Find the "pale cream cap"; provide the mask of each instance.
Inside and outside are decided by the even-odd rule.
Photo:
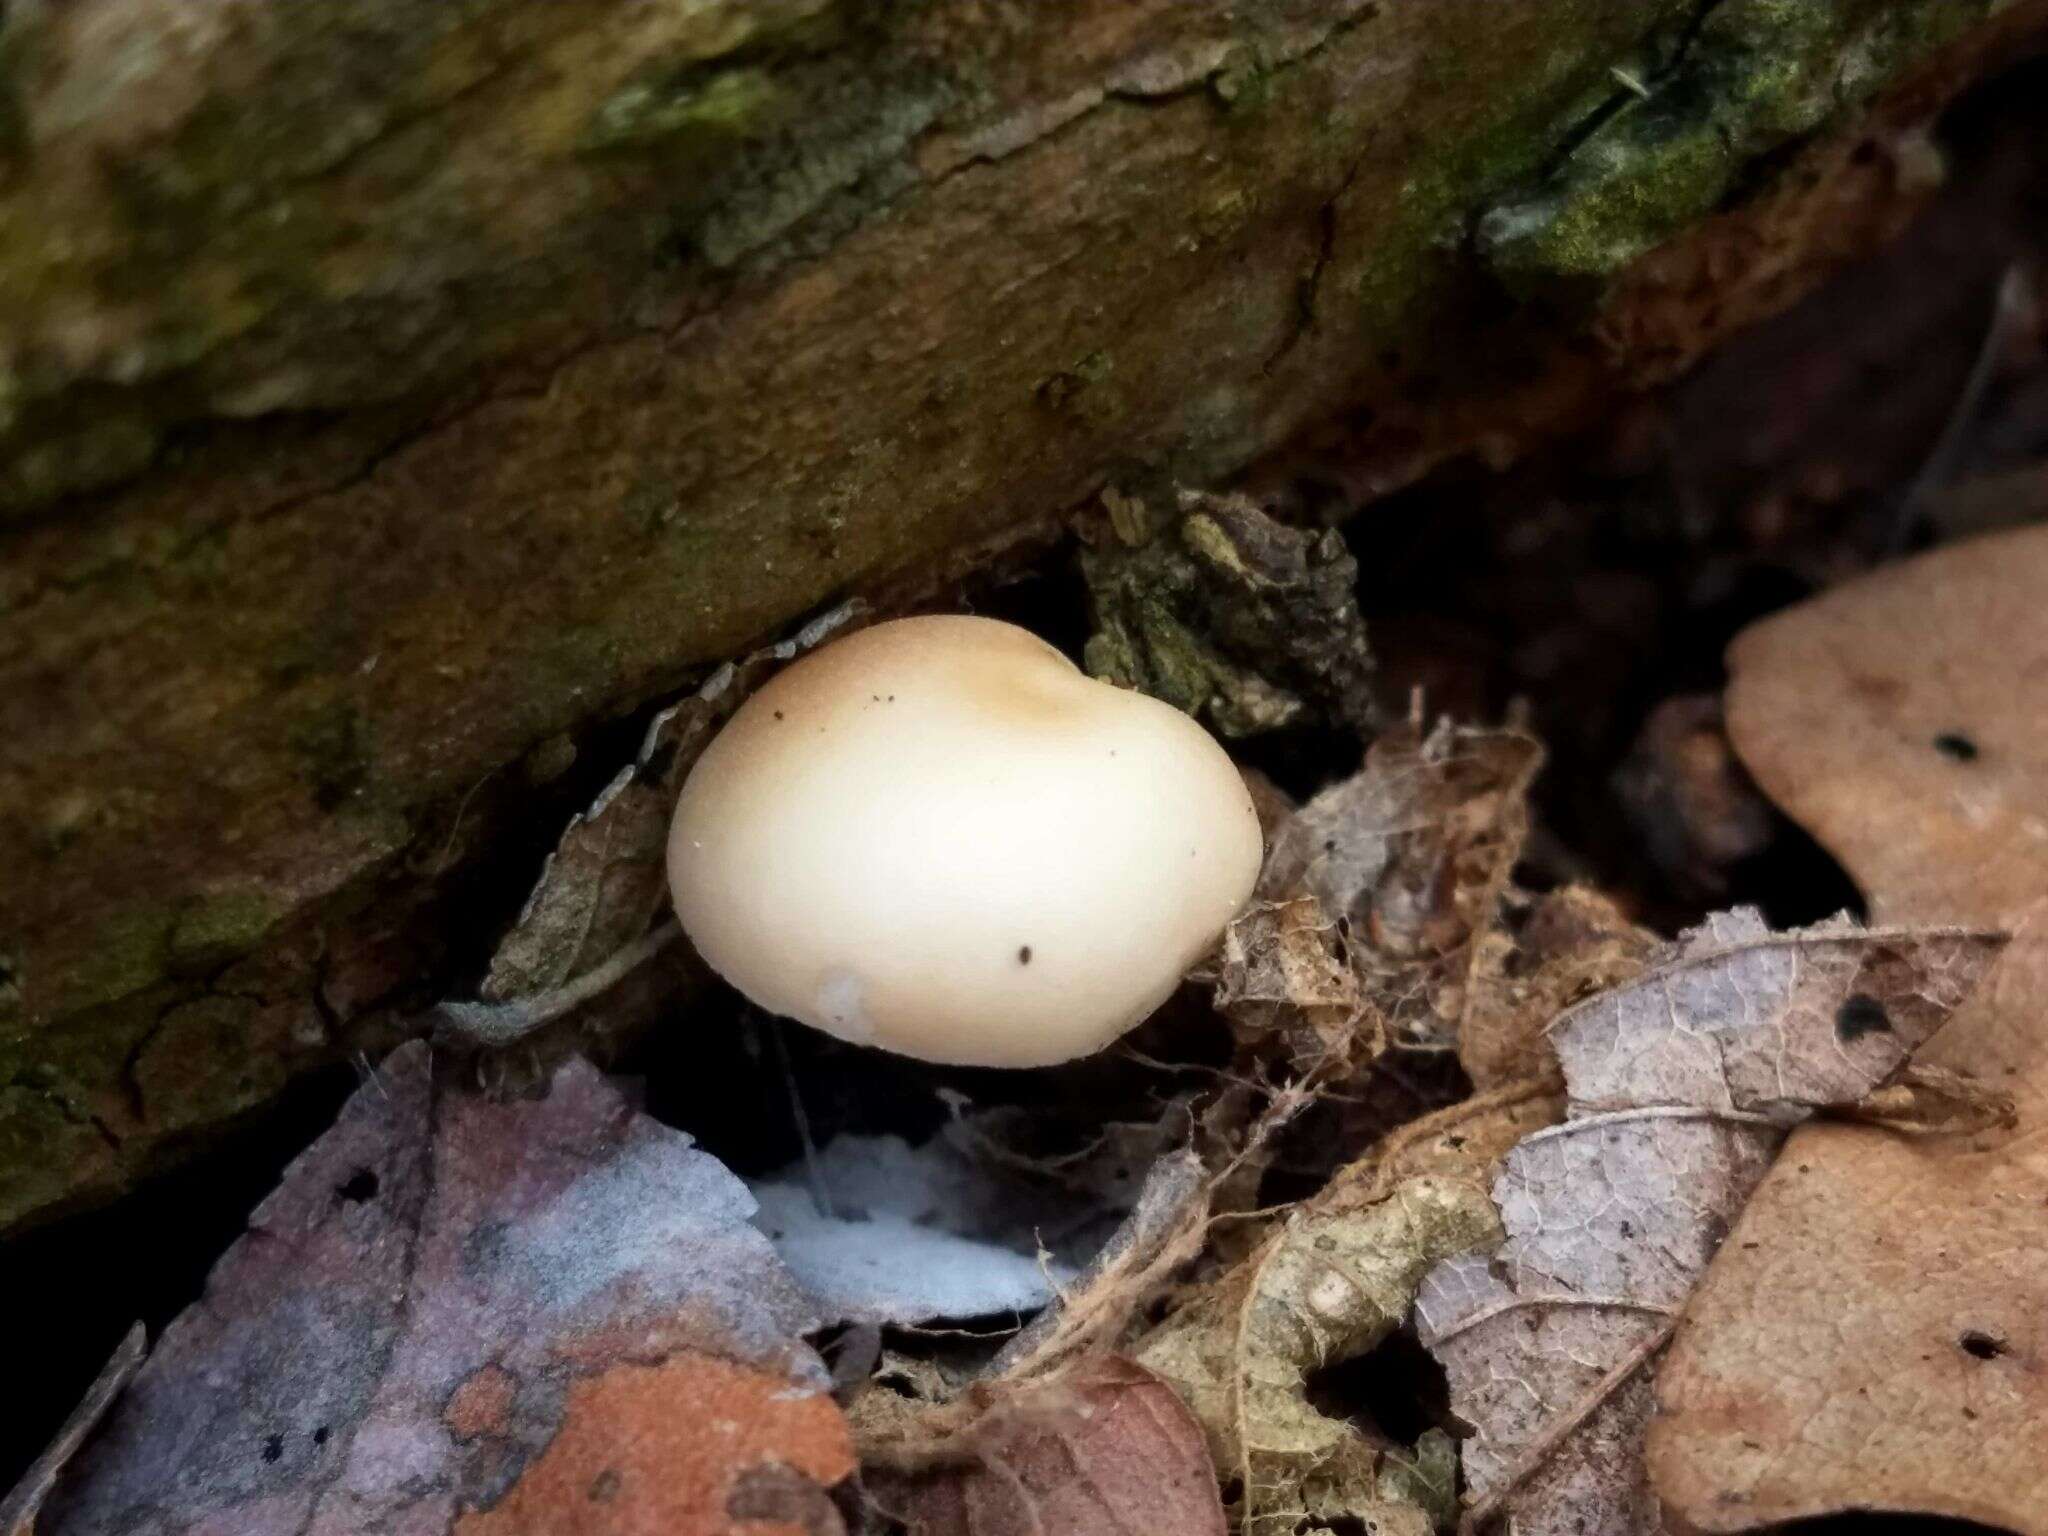
[[[933,616],[884,623],[829,644],[785,669],[748,700],[707,748],[683,787],[669,842],[670,882],[681,924],[707,962],[757,1005],[847,1039],[938,1062],[999,1066],[1047,1065],[1097,1051],[1155,1010],[1251,895],[1263,853],[1255,808],[1233,763],[1199,725],[1163,702],[1090,679],[1059,652],[1020,627],[970,616]]]

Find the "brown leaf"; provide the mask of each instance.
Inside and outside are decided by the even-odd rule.
[[[669,823],[682,780],[714,733],[764,678],[791,659],[856,625],[863,615],[859,605],[849,602],[833,609],[790,638],[719,668],[691,697],[659,714],[650,726],[636,762],[621,771],[589,807],[569,823],[512,930],[500,941],[480,993],[494,1003],[548,993],[595,967],[639,937],[668,903],[664,856]]]
[[[1214,1471],[1199,1427],[1174,1392],[1149,1371],[1119,1356],[1089,1358],[1052,1379],[983,1388],[979,1415],[948,1445],[935,1450],[918,1470],[872,1466],[864,1477],[877,1502],[916,1536],[1223,1536],[1225,1523]]]
[[[335,1126],[295,1163],[214,1271],[202,1300],[173,1322],[94,1442],[73,1461],[45,1508],[43,1533],[302,1532],[508,1530],[747,1532],[789,1529],[732,1512],[753,1470],[773,1463],[826,1486],[851,1472],[850,1439],[819,1361],[795,1339],[816,1320],[747,1218],[753,1205],[742,1184],[682,1136],[638,1114],[585,1062],[565,1064],[542,1099],[501,1104],[436,1086],[424,1045],[404,1046],[352,1097]]]
[[[2012,925],[2018,934],[1985,986],[1920,1056],[2013,1100],[2015,1126],[1963,1137],[1907,1140],[1868,1128],[1828,1124],[1798,1130],[1708,1274],[1657,1380],[1661,1410],[1650,1436],[1651,1471],[1670,1516],[1685,1528],[1726,1531],[1848,1509],[1881,1508],[1961,1517],[2024,1533],[2048,1532],[2048,1375],[2048,1247],[2040,1240],[2048,1187],[2048,881],[2048,712],[2040,707],[2048,660],[2048,529],[2037,528],[1944,549],[1843,587],[1745,632],[1732,649],[1728,721],[1736,747],[1765,791],[1839,857],[1885,919]]]
[[[1511,931],[1495,930],[1480,939],[1472,964],[1458,1036],[1458,1059],[1475,1088],[1483,1091],[1530,1078],[1556,1078],[1556,1057],[1546,1032],[1550,1023],[1570,1006],[1595,993],[1635,978],[1659,943],[1654,933],[1633,923],[1612,899],[1585,886],[1567,886],[1537,898]]]
[[[1873,921],[2003,921],[2041,897],[2048,860],[2048,714],[2042,703],[2048,667],[2048,527],[2037,527],[1942,549],[1858,580],[1746,630],[1730,648],[1727,720],[1732,742],[1761,789],[1841,861],[1870,899]]]
[[[1390,1021],[1396,1043],[1441,1047],[1453,1044],[1475,941],[1496,923],[1500,899],[1527,831],[1527,789],[1543,759],[1538,743],[1516,732],[1463,729],[1445,725],[1424,737],[1406,726],[1381,735],[1359,773],[1317,794],[1273,834],[1258,893],[1270,901],[1307,893],[1340,923],[1370,1002]]]
[[[1369,1059],[1385,1047],[1377,1016],[1368,1014],[1361,986],[1335,923],[1314,896],[1299,896],[1283,901],[1256,900],[1225,929],[1213,1001],[1244,1042],[1256,1045],[1275,1040],[1298,1070],[1309,1071],[1350,1060]]]
[[[1640,1450],[1652,1399],[1643,1366],[1664,1340],[1718,1244],[1765,1171],[1788,1128],[1821,1106],[1852,1102],[1893,1075],[1975,985],[2001,946],[1997,937],[1961,931],[1866,931],[1844,921],[1777,936],[1746,910],[1713,918],[1638,980],[1579,1004],[1551,1029],[1570,1095],[1565,1124],[1529,1137],[1508,1153],[1492,1193],[1508,1237],[1495,1255],[1452,1258],[1427,1277],[1417,1304],[1423,1339],[1447,1369],[1454,1409],[1477,1430],[1461,1447],[1475,1525],[1504,1508],[1519,1536],[1651,1536],[1660,1529]]]

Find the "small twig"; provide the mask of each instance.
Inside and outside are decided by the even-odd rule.
[[[675,921],[666,918],[658,927],[559,988],[500,1004],[446,1000],[433,1011],[440,1017],[436,1034],[494,1048],[509,1045],[605,992],[677,939],[682,931]]]
[[[1834,1118],[1869,1125],[1901,1135],[1958,1137],[2014,1128],[2018,1121],[2017,1105],[2012,1097],[1962,1074],[1928,1064],[1913,1062],[1891,1083],[1873,1090],[1856,1103],[1834,1109]]]
[[[1488,1322],[1523,1310],[1577,1308],[1610,1312],[1620,1310],[1675,1320],[1677,1312],[1671,1307],[1622,1295],[1588,1295],[1557,1291],[1521,1295],[1481,1308],[1451,1327],[1433,1335],[1432,1348],[1456,1338]]]
[[[357,1073],[359,1085],[374,1089],[380,1098],[389,1101],[389,1093],[385,1088],[376,1067],[370,1060],[366,1052],[357,1049],[353,1054],[351,1059]]]

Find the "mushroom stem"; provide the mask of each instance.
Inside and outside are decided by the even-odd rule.
[[[762,1028],[769,1038],[788,1096],[794,1125],[799,1138],[807,1183],[814,1208],[820,1216],[835,1220],[843,1218],[833,1200],[826,1181],[784,1033],[782,1019],[767,1015],[762,1021]]]

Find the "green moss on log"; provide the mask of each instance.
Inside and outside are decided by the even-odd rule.
[[[177,12],[121,0],[6,8],[0,51],[27,132],[0,205],[0,868],[29,872],[0,891],[0,1227],[111,1187],[271,1090],[280,1072],[384,1035],[391,972],[437,981],[379,925],[392,910],[431,915],[440,877],[517,812],[522,758],[651,698],[837,593],[886,584],[1069,510],[1123,474],[1200,482],[1231,473],[1346,399],[1396,403],[1421,340],[1453,407],[1539,365],[1590,311],[1507,320],[1469,238],[1482,214],[1559,194],[1622,67],[1671,56],[1693,6],[1680,0],[1515,0],[1485,29],[1437,0],[1305,0],[1241,7],[1101,0],[1080,28],[1039,4],[785,0],[620,6],[609,0],[322,0]],[[161,1056],[188,1037],[215,1054],[190,1081]],[[1923,44],[1857,51],[1880,74]],[[117,50],[83,20],[132,22]]]
[[[1789,142],[1856,111],[1888,82],[1987,20],[1995,0],[1833,0],[1720,0],[1684,27],[1610,69],[1611,86],[1556,167],[1530,192],[1501,201],[1478,221],[1479,243],[1494,267],[1519,289],[1606,279],[1726,199],[1758,161]]]

